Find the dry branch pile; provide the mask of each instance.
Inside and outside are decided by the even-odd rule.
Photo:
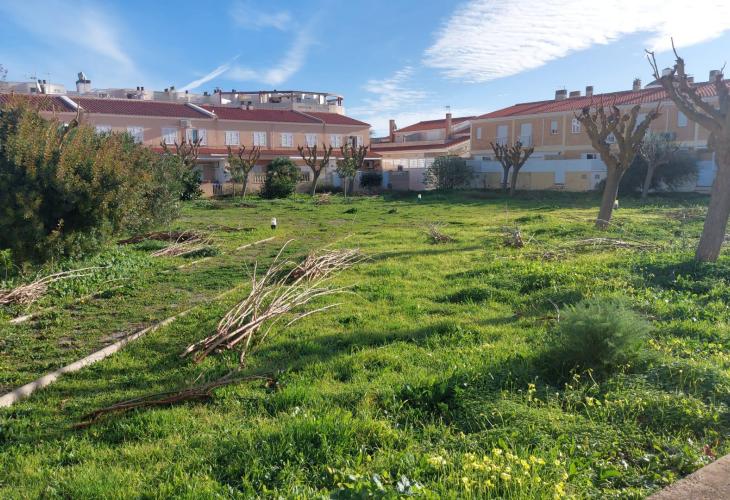
[[[575,249],[602,248],[620,248],[625,249],[652,250],[658,248],[657,245],[642,242],[607,238],[600,237],[598,238],[590,238],[582,240],[578,240],[565,245]]]
[[[309,315],[329,309],[340,304],[332,304],[301,313],[301,308],[316,298],[345,292],[347,288],[327,286],[327,282],[339,272],[350,267],[363,260],[362,254],[357,250],[330,251],[317,256],[311,254],[300,264],[292,268],[293,262],[280,258],[289,241],[280,250],[269,269],[259,278],[255,265],[252,277],[252,286],[249,295],[229,311],[218,324],[216,332],[204,339],[189,346],[180,356],[192,355],[197,363],[216,350],[231,349],[238,346],[240,350],[239,363],[243,365],[245,357],[252,347],[261,343],[266,337],[274,325],[288,313],[297,313],[295,317],[288,322],[286,326]],[[262,327],[268,323],[267,329],[262,332]]]
[[[331,197],[330,193],[322,193],[318,195],[315,201],[316,206],[317,205],[329,205],[331,202]]]
[[[163,231],[151,232],[134,236],[130,238],[118,241],[119,244],[128,244],[139,243],[146,240],[164,241],[173,242],[183,242],[191,239],[203,237],[202,235],[194,231],[187,230],[185,231]]]
[[[212,241],[209,236],[195,233],[191,236],[185,231],[173,244],[152,253],[151,256],[156,257],[160,257],[164,256],[168,257],[177,256],[181,256],[205,250],[209,248]]]
[[[15,304],[22,305],[29,305],[41,298],[47,291],[50,284],[63,280],[87,276],[91,275],[93,270],[100,269],[100,267],[88,267],[79,269],[55,273],[36,280],[30,283],[7,290],[0,290],[0,305],[11,305]]]
[[[442,232],[442,228],[444,227],[444,224],[438,223],[429,223],[426,228],[426,233],[430,241],[435,244],[439,244],[453,242],[454,238]]]
[[[504,244],[509,247],[516,248],[523,248],[526,244],[524,240],[520,228],[509,229],[511,228],[504,228]]]

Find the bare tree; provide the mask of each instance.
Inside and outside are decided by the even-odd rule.
[[[512,166],[510,157],[508,154],[508,148],[506,144],[494,143],[489,142],[495,154],[495,158],[499,161],[502,166],[503,170],[502,184],[502,190],[506,192],[508,184],[509,176],[509,171]]]
[[[643,158],[647,165],[647,172],[643,184],[641,198],[646,199],[654,177],[656,170],[660,167],[667,165],[678,151],[679,147],[677,143],[671,140],[667,134],[660,134],[648,133],[640,145],[639,150],[639,155]]]
[[[593,148],[598,152],[607,169],[607,174],[599,213],[596,223],[596,227],[603,229],[607,228],[610,222],[621,178],[631,165],[638,152],[640,146],[651,122],[659,116],[659,104],[655,109],[648,112],[641,122],[637,124],[640,105],[636,105],[627,112],[621,112],[618,107],[614,105],[607,109],[600,105],[592,112],[590,107],[583,108],[582,112],[574,116],[585,128]],[[614,148],[608,140],[609,136],[613,137]]]
[[[199,150],[202,142],[202,138],[198,138],[190,141],[185,138],[179,143],[175,140],[173,143],[175,150],[173,153],[165,141],[161,141],[161,145],[164,153],[169,154],[173,154],[179,158],[183,166],[190,170],[192,170],[196,165],[199,154]]]
[[[313,197],[316,193],[317,182],[319,177],[329,163],[331,155],[333,149],[331,145],[327,147],[323,142],[322,147],[322,157],[319,159],[319,153],[316,143],[312,146],[306,145],[306,149],[302,146],[298,146],[298,150],[301,157],[312,172],[312,190],[311,194]]]
[[[239,147],[235,154],[230,146],[228,148],[228,160],[231,171],[231,176],[233,187],[233,195],[235,198],[235,182],[240,180],[242,187],[242,196],[245,197],[246,193],[249,174],[253,170],[261,155],[261,146],[254,146],[247,152],[246,145]]]
[[[730,94],[721,69],[715,76],[714,87],[718,101],[716,106],[704,100],[696,87],[691,83],[685,70],[685,62],[677,53],[672,40],[676,60],[674,67],[665,74],[660,73],[654,53],[647,50],[647,57],[656,78],[680,111],[690,119],[709,131],[708,148],[713,151],[717,168],[716,176],[712,186],[710,200],[702,234],[695,255],[697,261],[715,262],[719,256],[724,239],[730,211]]]
[[[509,191],[511,196],[515,194],[517,180],[519,172],[534,151],[534,147],[532,146],[525,148],[520,141],[516,141],[513,145],[509,146],[505,144],[500,144],[490,143],[497,159],[503,167],[502,189],[506,191],[508,182],[510,167],[512,170]]]

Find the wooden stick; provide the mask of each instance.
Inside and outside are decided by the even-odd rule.
[[[247,244],[238,247],[233,251],[237,251],[242,250],[246,248],[258,245],[275,239],[277,237],[271,237],[251,243]]]

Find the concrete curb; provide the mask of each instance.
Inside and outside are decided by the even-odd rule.
[[[649,500],[678,500],[682,499],[701,500],[722,500],[730,498],[730,454],[719,459],[649,497]]]

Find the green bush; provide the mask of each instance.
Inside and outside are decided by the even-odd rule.
[[[432,186],[438,189],[454,189],[467,187],[473,178],[474,174],[472,167],[468,165],[464,159],[456,156],[442,156],[436,158],[432,164],[426,170],[424,176],[424,181],[427,185]]]
[[[291,159],[284,157],[276,158],[268,165],[264,184],[260,194],[265,199],[285,198],[293,194],[300,177],[300,170]]]
[[[199,199],[203,192],[201,188],[202,180],[200,171],[193,169],[184,169],[181,174],[182,190],[181,189],[180,199],[184,201]]]
[[[639,361],[649,334],[649,325],[643,318],[620,302],[609,298],[595,298],[582,301],[574,306],[569,306],[561,313],[556,335],[546,357],[549,370],[563,376],[572,371],[591,370],[597,375],[604,375],[612,373],[625,366]]]
[[[0,233],[0,249],[10,249],[16,262],[42,261],[54,257],[68,256],[77,257],[95,249],[111,235],[128,231],[137,231],[170,220],[176,216],[180,188],[178,166],[145,147],[135,144],[127,134],[96,134],[92,127],[85,125],[64,126],[55,120],[46,120],[36,111],[18,100],[0,108]]]

